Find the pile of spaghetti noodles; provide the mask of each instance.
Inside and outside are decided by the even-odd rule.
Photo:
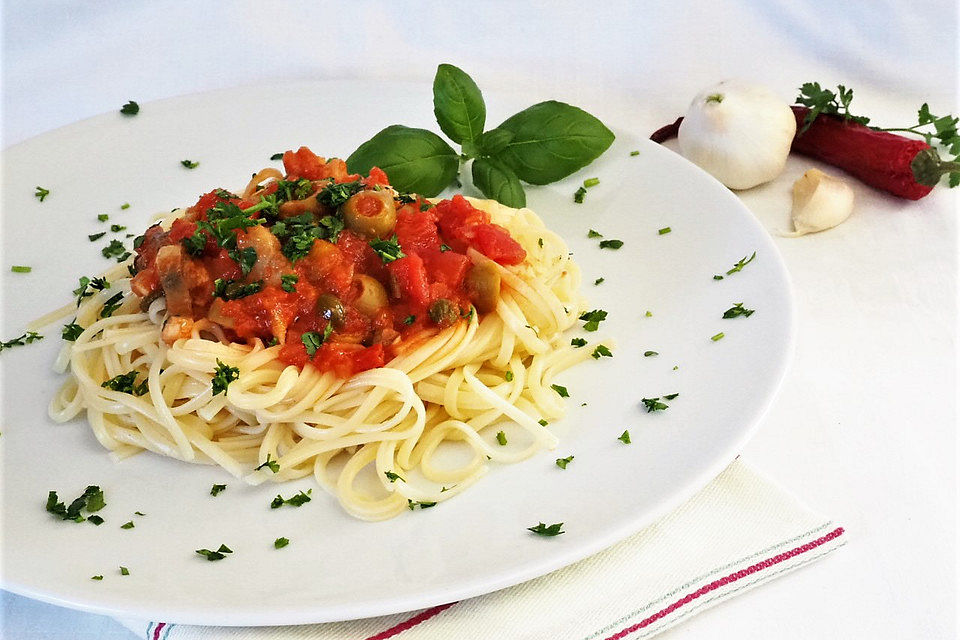
[[[471,312],[449,326],[436,328],[391,353],[385,364],[345,377],[307,362],[302,368],[285,362],[279,355],[284,346],[258,337],[240,341],[209,321],[197,322],[171,342],[161,334],[170,315],[165,297],[143,298],[132,292],[127,260],[104,275],[109,286],[79,299],[74,323],[83,329],[73,342],[66,342],[55,367],[69,376],[49,406],[51,418],[62,423],[84,413],[97,439],[118,460],[145,450],[189,462],[215,464],[250,483],[283,482],[312,475],[354,516],[368,520],[388,519],[408,508],[429,506],[457,495],[480,477],[491,463],[514,463],[557,445],[548,423],[564,415],[563,399],[550,385],[557,373],[589,357],[590,348],[573,348],[563,335],[584,309],[578,290],[581,276],[564,243],[534,212],[471,199],[470,204],[485,213],[527,252],[524,261],[503,266],[471,248],[467,253],[472,263],[499,273],[501,285],[495,308],[485,313]],[[214,373],[225,364],[237,371],[223,392],[214,392]],[[180,209],[158,220],[165,230],[185,212]],[[119,306],[105,314],[103,305],[123,292]],[[128,389],[108,383],[127,375]]]

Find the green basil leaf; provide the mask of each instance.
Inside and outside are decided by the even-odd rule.
[[[520,179],[532,184],[546,184],[562,179],[592,162],[611,145],[615,137],[613,133],[595,117],[576,107],[556,101],[547,101],[532,106],[510,117],[498,127],[514,133],[514,137],[497,156],[515,172]]]
[[[480,152],[484,155],[494,156],[501,152],[514,137],[514,132],[504,129],[498,127],[483,133],[479,140],[478,144]]]
[[[474,141],[482,134],[485,122],[485,104],[480,90],[470,76],[455,66],[448,64],[439,64],[433,83],[434,111],[437,121],[442,131],[453,141],[461,144],[467,141]]]
[[[392,186],[401,192],[419,194],[426,197],[436,196],[456,178],[459,166],[458,155],[439,135],[424,129],[412,128],[401,125],[392,125],[379,132],[369,140],[360,145],[346,161],[350,172],[367,175],[372,167],[377,166],[388,175]]]
[[[524,207],[526,203],[524,190],[515,173],[507,166],[499,160],[491,158],[479,158],[473,161],[472,172],[474,185],[486,196],[510,207],[519,208]]]

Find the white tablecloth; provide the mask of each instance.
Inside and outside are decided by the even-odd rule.
[[[483,89],[524,87],[536,100],[557,96],[588,105],[591,93],[617,89],[641,133],[673,120],[702,86],[732,75],[766,83],[790,99],[804,80],[855,87],[857,109],[888,125],[911,124],[924,100],[938,113],[957,110],[957,8],[954,2],[732,0],[725,2],[607,2],[599,9],[582,2],[525,3],[507,2],[237,2],[230,5],[151,1],[114,3],[6,2],[3,8],[3,146],[121,105],[222,87],[286,79],[392,77],[430,81],[438,62],[451,62],[467,70]],[[743,453],[743,459],[846,525],[853,537],[844,553],[715,608],[666,633],[664,638],[953,638],[956,590],[956,193],[942,188],[919,203],[898,201],[857,185],[858,209],[848,223],[830,232],[799,239],[777,239],[796,287],[799,327],[796,361],[764,426]],[[3,638],[129,638],[128,632],[113,621],[3,594]],[[811,162],[795,157],[777,182],[742,196],[770,231],[788,228],[789,185]]]

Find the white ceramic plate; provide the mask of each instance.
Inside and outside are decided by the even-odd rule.
[[[561,439],[559,447],[516,465],[495,469],[463,495],[439,506],[375,524],[353,520],[322,489],[302,508],[269,509],[271,497],[313,487],[312,480],[250,488],[219,470],[144,454],[115,465],[81,420],[58,426],[46,418],[46,405],[62,379],[49,370],[60,342],[60,324],[45,329],[45,341],[0,354],[2,379],[3,529],[3,588],[41,600],[107,614],[197,624],[270,625],[342,620],[408,610],[474,596],[534,578],[590,555],[628,536],[692,495],[736,456],[771,402],[789,361],[795,324],[787,273],[774,245],[746,208],[723,186],[672,152],[614,125],[617,140],[598,162],[559,184],[528,188],[529,205],[568,241],[585,274],[583,289],[593,304],[610,312],[596,336],[615,339],[614,357],[581,364],[558,381],[570,389],[569,417],[551,425]],[[276,152],[306,144],[321,155],[344,157],[380,128],[395,123],[433,128],[429,86],[357,82],[330,82],[230,90],[145,104],[136,118],[109,113],[43,135],[6,150],[3,160],[2,259],[2,339],[18,335],[29,320],[68,301],[80,275],[94,275],[111,264],[98,251],[114,233],[92,244],[86,237],[117,222],[140,234],[152,213],[191,203],[212,187],[238,188]],[[59,521],[43,510],[48,489],[71,498],[96,483],[107,493],[103,526]],[[487,96],[490,126],[545,96]],[[667,411],[645,413],[640,398],[680,392]],[[222,562],[207,562],[193,550],[225,543],[235,552]],[[565,524],[562,536],[543,538],[525,530],[538,522]],[[579,206],[571,198],[580,181],[594,175],[601,181]],[[717,282],[712,278],[756,250],[757,258],[742,271]],[[588,230],[625,241],[620,251],[600,250]],[[757,311],[750,318],[720,319],[735,301]],[[52,191],[42,204],[32,195],[37,184]],[[11,264],[32,265],[31,274],[10,274]],[[208,495],[212,483],[229,484],[219,498]],[[604,119],[602,102],[580,105]],[[553,461],[570,454],[576,459],[563,471]],[[273,540],[288,537],[290,546],[275,551]],[[183,158],[200,162],[194,171],[181,167]],[[632,445],[617,440],[629,428]]]

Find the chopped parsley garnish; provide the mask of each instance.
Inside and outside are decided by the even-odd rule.
[[[205,557],[209,561],[221,560],[227,556],[224,554],[231,554],[232,550],[224,544],[221,544],[217,551],[212,551],[208,549],[201,549],[195,550],[196,553]]]
[[[332,182],[320,190],[317,195],[317,200],[321,204],[331,208],[336,208],[343,204],[353,195],[364,189],[364,186],[361,180],[345,183],[336,183]]]
[[[583,181],[583,186],[586,188],[590,188],[599,184],[599,178],[596,177],[592,178],[588,178]]]
[[[538,535],[550,537],[565,533],[562,529],[563,524],[562,522],[549,525],[549,526],[542,522],[540,522],[535,526],[526,529]]]
[[[416,320],[416,316],[414,315],[409,315],[402,321],[407,325],[412,325]]]
[[[38,198],[40,202],[43,202],[46,197],[50,194],[50,190],[44,188],[36,185],[36,190],[34,195]]]
[[[639,150],[633,150],[635,151],[631,151],[629,155],[632,157],[637,156],[641,153],[640,152]]]
[[[227,484],[213,484],[210,490],[210,495],[215,497],[216,496],[227,488]]]
[[[284,200],[304,200],[313,190],[313,183],[308,179],[302,178],[296,181],[281,180],[277,182],[277,194]]]
[[[121,575],[126,576],[130,575],[129,569],[123,566],[119,566],[119,570]]]
[[[666,400],[672,400],[679,396],[679,393],[672,393],[674,394],[669,394],[662,396]]]
[[[111,232],[117,233],[122,231],[126,229],[128,227],[117,224],[112,224],[110,228]]]
[[[655,351],[650,350],[643,353],[644,357],[648,357],[655,356],[659,355],[659,353]]]
[[[124,529],[131,529],[135,527],[133,521],[129,521],[125,523],[119,528]]]
[[[85,509],[89,512],[94,512],[104,508],[105,504],[102,490],[97,485],[89,485],[80,496],[72,501],[69,506],[59,501],[57,491],[49,491],[46,503],[46,510],[64,520],[72,520],[76,522],[81,522],[85,519],[80,512]],[[102,518],[99,523],[95,522],[96,525],[102,523]]]
[[[11,265],[11,272],[16,273],[29,273],[32,271],[32,267],[28,266],[16,265]]]
[[[437,502],[433,501],[415,501],[408,499],[408,507],[412,512],[418,505],[422,509],[430,508],[436,506]]]
[[[612,353],[609,348],[601,344],[596,347],[591,354],[594,359],[598,359],[601,357],[613,357]]]
[[[549,424],[545,419],[540,419],[539,421],[538,419],[538,424],[545,427]]]
[[[587,237],[592,239],[593,238],[600,238],[604,236],[600,233],[592,229],[591,228],[588,232]]]
[[[405,482],[405,479],[399,475],[391,471],[386,471],[385,474],[386,478],[392,483],[398,480]]]
[[[600,284],[604,282],[605,280],[606,279],[602,277],[595,279],[594,284],[595,286]]]
[[[370,245],[384,263],[389,263],[406,256],[399,245],[397,236],[395,233],[390,239],[386,240],[379,239],[371,241]]]
[[[563,386],[555,384],[550,384],[552,389],[557,392],[560,397],[569,397],[568,390]]]
[[[670,406],[660,401],[660,397],[655,397],[653,398],[642,398],[642,403],[646,408],[648,413],[665,410]],[[666,399],[673,399],[671,398],[665,398]],[[677,397],[675,395],[671,397]]]
[[[102,581],[103,579],[103,575],[93,575],[95,576],[91,576],[91,580]]]
[[[140,109],[138,103],[132,100],[130,100],[120,108],[120,113],[130,116],[137,115]]]
[[[596,331],[599,327],[599,323],[605,320],[607,316],[607,312],[604,310],[592,310],[584,313],[579,316],[579,319],[585,321],[585,323],[583,327],[585,331],[591,332]]]
[[[91,515],[87,517],[87,521],[97,526],[99,526],[104,523],[104,519],[98,515]]]
[[[281,277],[281,288],[288,293],[292,293],[296,292],[295,286],[299,280],[299,276],[295,274],[282,274]]]
[[[217,278],[214,282],[214,289],[213,296],[228,301],[243,298],[260,292],[263,287],[263,280],[256,281],[246,284],[238,281],[228,280]]]
[[[107,258],[118,257],[124,253],[126,249],[122,243],[116,239],[112,239],[108,245],[101,250],[102,255]]]
[[[105,233],[107,232],[101,232],[97,233],[88,235],[89,242],[93,242],[98,240],[107,234]]]
[[[586,188],[582,186],[576,190],[574,194],[573,199],[575,203],[583,203],[584,198],[587,192]]]
[[[658,230],[658,235],[664,235],[669,233],[673,230],[669,227],[665,227]]]
[[[645,313],[645,317],[653,317],[653,315],[651,311],[647,310]]]
[[[573,454],[565,458],[558,458],[554,461],[558,467],[565,470],[570,462],[574,459]]]
[[[332,324],[328,323],[325,328],[322,334],[318,332],[314,331],[307,332],[301,335],[301,341],[306,349],[307,355],[312,357],[320,347],[329,337],[332,332]]]
[[[754,260],[756,256],[756,251],[754,251],[749,258],[745,256],[738,261],[732,268],[726,271],[726,275],[731,275],[742,270],[744,266],[745,266]],[[722,280],[724,276],[720,275],[714,275],[714,280]]]
[[[619,440],[625,444],[630,444],[631,442],[629,431],[630,430],[626,430],[618,437],[618,441]]]
[[[85,276],[79,279],[79,285],[77,289],[73,290],[73,294],[78,296],[77,301],[78,306],[84,297],[92,296],[94,291],[88,291],[88,288],[97,291],[101,291],[110,287],[110,283],[103,277],[98,277],[91,279]]]
[[[133,370],[125,374],[120,374],[102,383],[101,387],[122,393],[126,393],[137,396],[142,396],[148,392],[148,382],[146,379],[138,385],[135,381],[140,372]]]
[[[538,238],[538,245],[541,249],[544,245],[543,238],[541,237],[542,238]]]
[[[125,210],[130,208],[131,205],[128,203],[123,203],[120,207],[121,210]]]
[[[274,542],[274,548],[279,549],[285,547],[290,543],[289,539],[285,537],[279,537]]]
[[[276,153],[272,155],[271,154],[270,159],[272,161],[277,161],[282,160],[284,154],[282,153]]]
[[[756,311],[754,310],[743,307],[743,303],[735,303],[732,307],[724,312],[722,317],[725,319],[729,319],[739,317],[748,317]]]
[[[450,251],[453,249],[452,248],[445,244],[440,244],[440,249],[441,253]]]
[[[612,239],[608,240],[602,240],[599,244],[600,249],[611,249],[616,250],[622,247],[624,243],[620,240],[616,239]]]
[[[217,365],[214,371],[214,375],[212,379],[212,388],[214,396],[222,393],[226,393],[229,384],[239,378],[239,369],[225,364],[217,357],[216,362]]]
[[[571,345],[578,348],[584,346],[588,343],[585,339],[581,338],[577,337],[579,338],[575,338],[571,339]]]
[[[508,382],[512,382],[514,379],[514,375],[512,371],[506,371],[504,375],[504,379]]]
[[[276,509],[286,505],[294,507],[299,507],[306,503],[311,501],[310,493],[312,493],[312,489],[308,489],[307,492],[301,491],[288,499],[285,499],[279,494],[271,501],[270,506],[272,509]]]
[[[145,516],[146,514],[142,512],[138,511],[134,511],[135,515],[140,516]]]
[[[265,462],[255,468],[254,471],[258,471],[265,468],[269,468],[273,473],[278,473],[280,469],[279,463],[275,460],[271,460],[270,454],[268,452],[267,457]]]
[[[0,341],[0,352],[15,346],[23,346],[43,339],[42,335],[36,332],[30,331],[8,341]]]
[[[711,341],[715,342],[721,340],[724,336],[724,332],[720,332],[710,337]]]
[[[124,294],[123,292],[119,292],[106,300],[100,312],[100,317],[103,318],[109,317],[122,305]]]
[[[98,214],[97,219],[98,221],[103,222],[108,220],[110,215],[106,214]]]
[[[307,213],[302,215],[284,219],[272,225],[269,230],[281,241],[283,253],[291,262],[295,262],[308,254],[315,240],[323,239],[336,243],[340,233],[344,227],[342,219],[335,216],[325,216],[315,223],[312,215]]]
[[[180,160],[181,165],[188,169],[194,169],[199,165],[199,161],[192,161],[188,159]]]
[[[501,429],[496,435],[496,439],[499,445],[504,446],[508,443],[507,438],[504,432]]]
[[[241,271],[243,275],[249,274],[256,262],[258,257],[256,251],[253,247],[244,247],[246,248],[233,250],[228,253],[229,257],[233,259],[241,267]]]
[[[191,235],[181,239],[181,244],[186,252],[193,257],[201,257],[204,253],[207,241],[207,235],[199,228]]]

